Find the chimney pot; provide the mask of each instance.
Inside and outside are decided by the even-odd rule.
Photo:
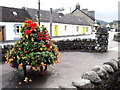
[[[78,2],[76,5],[76,9],[80,9],[80,6]]]

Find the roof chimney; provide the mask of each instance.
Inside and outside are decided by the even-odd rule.
[[[94,18],[95,18],[95,11],[88,11],[88,14]]]
[[[86,8],[87,9],[82,9],[83,12],[87,14],[88,14],[88,9]]]
[[[22,9],[27,10],[27,7],[22,7]]]
[[[80,9],[80,6],[78,2],[76,5],[76,9]]]

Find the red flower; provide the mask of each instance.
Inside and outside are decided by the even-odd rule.
[[[33,27],[36,27],[38,25],[35,23],[33,23]]]
[[[39,33],[38,36],[42,36],[43,35]]]
[[[46,37],[41,37],[45,40],[48,40],[50,38]]]
[[[48,37],[44,37],[45,41],[46,40],[50,39]]]
[[[25,20],[25,23],[30,23],[28,24],[32,23],[32,20]]]
[[[30,23],[29,22],[28,27],[36,27],[38,25],[35,23]]]
[[[31,27],[34,25],[31,23],[26,26]]]
[[[35,23],[30,23],[26,26],[31,27],[32,31],[33,30],[36,28],[37,24]]]
[[[35,30],[35,27],[30,28],[33,30]]]
[[[42,37],[41,37],[36,40],[42,40]]]
[[[32,23],[32,20],[28,20],[28,23]]]
[[[51,45],[50,46],[54,43],[50,43],[47,45]]]
[[[30,30],[26,29],[25,34],[30,34],[32,32]]]
[[[46,44],[46,45],[43,46],[48,47],[50,46]]]
[[[44,36],[49,36],[46,34],[44,34]]]

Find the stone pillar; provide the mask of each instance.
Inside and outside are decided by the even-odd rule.
[[[99,27],[96,32],[95,35],[96,33],[96,38],[95,36],[96,42],[96,47],[95,47],[98,53],[99,52],[106,52],[108,49],[108,40],[109,34],[106,28],[102,27]]]

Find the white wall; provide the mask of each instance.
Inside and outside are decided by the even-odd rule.
[[[18,37],[18,35],[16,35],[14,29],[15,31],[14,25],[16,24],[20,24],[22,23],[13,22],[15,23],[9,22],[0,22],[0,26],[5,26],[4,32],[5,40],[14,40],[15,37]]]
[[[67,24],[53,23],[52,26],[53,24],[52,29],[52,35],[55,36],[57,35],[54,35],[54,25],[58,25],[58,35],[57,36],[71,35],[77,35],[82,34],[82,27],[86,27],[84,28],[88,27],[88,31],[87,33],[85,29],[85,34],[91,34],[92,30],[91,26],[78,25]],[[65,32],[65,26],[67,26],[67,30]],[[79,27],[78,33],[77,30],[77,25]]]
[[[84,28],[88,27],[88,32],[85,31],[85,34],[91,34],[92,31],[91,26],[78,25],[67,24],[53,23],[52,26],[52,36],[55,36],[57,35],[54,35],[54,25],[58,25],[58,35],[56,36],[60,36],[69,35],[77,35],[82,34],[82,27],[86,27]],[[21,23],[13,22],[15,23],[11,22],[0,22],[0,26],[5,26],[5,40],[14,40],[14,38],[19,38],[19,37],[18,33],[16,36],[14,25],[17,24],[23,24]],[[45,22],[41,22],[40,24],[41,26],[44,25],[47,29],[50,34],[50,23]],[[77,26],[79,27],[79,31],[77,33]],[[66,32],[65,29],[65,25],[66,27]]]
[[[42,22],[41,21],[40,26],[44,25],[44,28],[45,26],[50,34],[50,23],[46,22]]]
[[[88,33],[87,30],[85,34],[91,34],[92,32],[92,27],[90,26],[85,26],[88,27]]]
[[[22,26],[22,23],[14,22],[0,22],[0,26],[5,26],[4,34],[5,38],[5,41],[10,40],[14,40],[16,38],[20,38],[18,33],[17,35],[15,32],[15,27],[14,26],[18,24],[18,25],[21,24]],[[50,33],[50,27],[49,23],[41,23],[41,27],[42,25],[46,25],[44,26],[47,27],[48,32]]]

